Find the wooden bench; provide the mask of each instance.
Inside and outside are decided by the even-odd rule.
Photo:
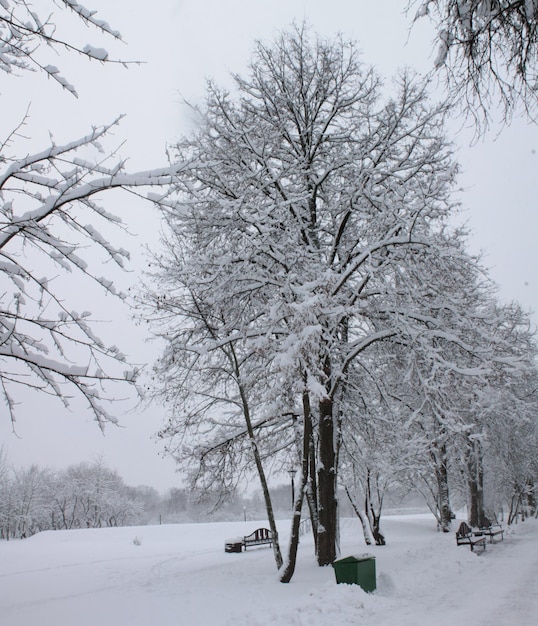
[[[248,536],[231,538],[225,541],[225,552],[242,552],[243,548],[246,550],[249,547],[263,545],[273,545],[273,537],[271,531],[266,528],[259,528],[249,535]]]
[[[249,547],[261,545],[272,545],[273,541],[272,533],[269,529],[265,528],[259,528],[249,535],[244,537],[242,542],[245,550]]]
[[[492,524],[488,518],[484,518],[484,525],[479,530],[479,532],[486,536],[490,537],[490,542],[493,543],[495,537],[500,536],[499,540],[503,540],[504,530],[500,524]]]
[[[474,551],[475,546],[480,546],[484,551],[486,547],[486,537],[484,534],[478,533],[473,532],[466,522],[462,522],[456,532],[456,540],[458,546],[463,545],[469,545],[471,550]]]

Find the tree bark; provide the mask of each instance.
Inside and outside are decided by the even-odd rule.
[[[331,398],[323,398],[319,404],[320,413],[319,434],[319,456],[318,479],[319,505],[319,519],[317,552],[318,564],[322,566],[332,564],[336,558],[337,524],[336,460],[334,419],[333,414],[333,402]]]
[[[370,525],[368,522],[366,517],[360,510],[352,497],[347,485],[344,485],[344,489],[351,505],[355,513],[360,520],[363,531],[364,538],[365,544],[369,546],[373,544],[375,541]]]
[[[469,472],[469,498],[470,502],[469,511],[469,523],[471,526],[482,527],[484,524],[485,511],[484,510],[483,467],[482,448],[479,441],[474,440],[471,444],[468,466]]]
[[[290,582],[295,570],[300,533],[300,526],[303,501],[309,479],[309,472],[310,450],[313,435],[309,395],[306,389],[303,393],[303,417],[304,421],[302,454],[301,463],[301,477],[300,486],[294,502],[292,524],[287,558],[280,569],[280,581],[284,583]]]
[[[445,443],[434,443],[434,448],[432,452],[432,457],[434,461],[438,493],[439,523],[440,527],[443,532],[450,532],[452,517],[452,513],[450,503],[448,479],[448,463],[446,445]]]
[[[538,512],[536,502],[536,493],[534,481],[532,477],[528,477],[526,484],[527,492],[526,490],[527,507],[529,516],[536,516]]]
[[[275,520],[270,493],[262,461],[252,423],[248,400],[241,384],[238,385],[242,403],[243,413],[252,450],[264,498],[269,525],[272,534],[273,540],[272,544],[275,561],[278,569],[282,567],[283,561],[278,538],[278,533]],[[234,352],[233,356],[236,366],[236,370],[239,374],[237,363]]]
[[[379,503],[378,511],[376,511],[372,497],[371,490],[371,472],[369,468],[367,471],[366,496],[365,508],[370,525],[371,531],[376,545],[385,545],[386,541],[384,536],[380,530],[380,524],[382,504],[381,497],[379,497]]]
[[[306,496],[310,515],[312,532],[315,546],[315,553],[317,556],[318,529],[319,527],[319,511],[317,494],[318,494],[316,474],[316,469],[315,444],[313,434],[313,426],[310,422],[311,433],[309,447],[309,475],[306,487]]]

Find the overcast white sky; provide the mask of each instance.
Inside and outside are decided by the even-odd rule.
[[[125,44],[106,41],[87,28],[74,29],[75,19],[60,18],[59,25],[68,24],[67,36],[86,43],[107,48],[111,57],[146,61],[138,67],[103,66],[76,56],[49,59],[74,83],[79,93],[78,101],[41,75],[16,79],[0,76],[1,115],[0,136],[6,135],[31,101],[31,121],[25,131],[36,147],[44,147],[49,130],[60,143],[86,133],[90,125],[109,122],[119,114],[128,114],[115,133],[118,143],[127,140],[121,154],[130,156],[129,167],[132,171],[165,165],[165,148],[189,128],[188,110],[180,105],[182,97],[194,102],[202,100],[207,76],[226,83],[229,72],[244,72],[254,39],[270,40],[277,30],[287,28],[291,22],[306,19],[314,30],[328,36],[339,32],[358,41],[366,60],[387,78],[399,67],[406,64],[424,73],[431,68],[433,31],[424,24],[409,32],[410,19],[403,14],[407,0],[387,0],[375,3],[370,0],[274,0],[270,3],[257,0],[162,0],[152,3],[123,0],[85,0],[80,4],[98,11],[98,16],[123,34]],[[458,158],[463,167],[460,198],[466,211],[463,216],[473,231],[472,251],[483,250],[503,300],[518,299],[526,309],[538,310],[538,249],[536,245],[538,218],[538,128],[518,119],[497,137],[493,132],[479,144],[469,147],[470,135],[455,135],[451,138],[461,147]],[[15,436],[3,412],[0,424],[0,436],[12,465],[62,467],[101,455],[131,484],[149,484],[162,491],[179,483],[172,461],[158,456],[162,445],[151,438],[164,421],[163,408],[156,407],[120,416],[124,428],[109,427],[104,437],[88,415],[65,411],[60,404],[49,405],[30,397],[19,413]],[[150,361],[156,356],[156,348],[144,344],[142,331],[134,327],[125,308],[105,299],[96,306],[108,323],[103,329],[135,362]],[[106,207],[122,216],[136,236],[127,244],[134,251],[133,268],[143,266],[142,246],[158,244],[158,217],[151,207],[114,197],[106,201]],[[135,272],[125,278],[126,284],[137,281]],[[91,310],[89,303],[78,307]],[[83,290],[77,297],[87,297]]]

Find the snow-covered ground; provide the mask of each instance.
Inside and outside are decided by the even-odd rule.
[[[251,626],[274,625],[313,626],[363,624],[370,626],[500,626],[535,623],[538,613],[538,521],[529,520],[508,531],[503,542],[488,546],[484,554],[474,554],[466,546],[457,547],[453,533],[437,534],[432,516],[388,516],[382,524],[388,545],[365,549],[357,520],[342,519],[342,556],[369,552],[376,557],[377,591],[369,595],[356,585],[336,585],[332,567],[318,568],[312,553],[312,539],[308,535],[301,539],[298,567],[290,585],[278,583],[272,552],[267,546],[240,553],[224,553],[224,539],[251,533],[264,522],[249,522],[170,525],[130,528],[45,532],[23,541],[0,542],[0,626],[36,626],[43,623],[58,626]],[[282,539],[287,540],[288,522],[278,524]]]

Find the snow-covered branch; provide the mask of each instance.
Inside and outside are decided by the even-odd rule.
[[[124,355],[114,346],[108,347],[93,331],[90,312],[86,310],[81,314],[74,311],[53,279],[58,272],[77,275],[94,283],[111,295],[123,297],[111,277],[102,276],[95,265],[95,251],[101,250],[106,258],[122,269],[129,258],[129,251],[110,242],[110,228],[125,228],[121,219],[102,207],[102,194],[112,189],[137,190],[147,189],[154,205],[167,196],[167,188],[183,168],[181,164],[136,173],[126,172],[124,160],[103,152],[102,143],[110,129],[119,123],[119,118],[111,124],[95,128],[87,135],[62,145],[52,144],[45,149],[21,158],[10,158],[5,151],[0,172],[0,288],[2,293],[0,317],[0,376],[4,393],[13,419],[17,387],[28,385],[59,397],[64,403],[69,401],[69,386],[82,395],[101,426],[112,416],[102,406],[107,381],[132,385],[136,379],[136,368],[126,368]],[[92,255],[87,255],[86,248],[94,250]],[[89,303],[81,306],[91,308]]]
[[[52,11],[54,7],[71,11],[79,19],[99,33],[116,40],[122,40],[119,31],[112,29],[107,22],[98,18],[97,13],[72,0],[48,0],[50,7],[45,18],[39,15],[37,9],[24,0],[3,0],[0,4],[0,70],[10,73],[14,70],[40,70],[77,98],[78,96],[76,89],[62,74],[60,69],[54,64],[43,62],[38,53],[40,47],[65,50],[79,54],[91,60],[107,63],[118,63],[125,65],[133,62],[110,58],[107,49],[89,44],[79,45],[57,35]]]

